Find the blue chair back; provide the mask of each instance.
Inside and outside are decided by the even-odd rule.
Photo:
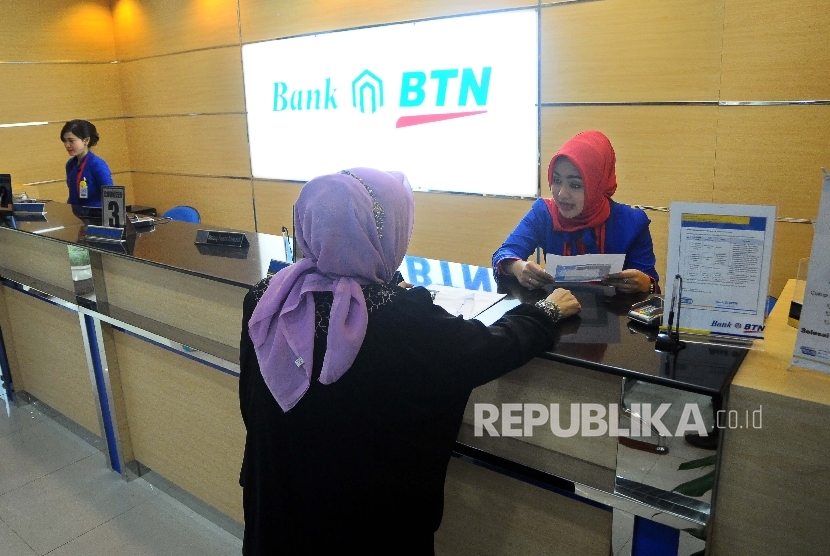
[[[183,205],[174,207],[166,211],[161,217],[185,222],[200,223],[200,216],[197,210],[190,206]]]

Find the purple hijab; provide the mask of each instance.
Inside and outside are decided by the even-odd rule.
[[[329,324],[326,350],[319,381],[324,384],[333,384],[350,368],[362,344],[368,324],[368,314],[361,286],[371,283],[389,283],[402,261],[409,243],[414,221],[414,200],[412,191],[404,175],[398,172],[385,172],[368,168],[356,168],[340,173],[314,178],[303,187],[294,208],[297,244],[305,258],[273,276],[267,289],[253,313],[248,326],[263,377],[271,393],[284,411],[290,410],[308,390],[312,374],[315,327],[315,306],[312,292],[331,291],[334,295]]]

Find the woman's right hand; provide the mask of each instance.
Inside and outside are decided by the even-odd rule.
[[[539,265],[533,262],[518,260],[514,260],[507,270],[511,274],[516,277],[522,286],[532,289],[541,289],[546,285],[554,282],[554,278],[543,270]]]
[[[560,309],[560,318],[563,319],[579,313],[581,310],[581,305],[572,293],[568,290],[561,288],[557,288],[547,297],[547,301],[556,303]]]

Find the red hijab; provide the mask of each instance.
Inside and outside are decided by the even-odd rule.
[[[551,160],[548,170],[548,182],[552,192],[553,163],[561,156],[567,157],[578,169],[582,177],[585,188],[585,198],[582,212],[574,218],[567,218],[561,215],[553,199],[544,199],[551,216],[554,230],[567,233],[588,230],[593,230],[599,253],[604,252],[605,222],[610,214],[610,199],[616,190],[617,184],[615,170],[615,154],[609,139],[600,131],[585,131],[578,134],[563,145]],[[571,252],[569,242],[566,238],[565,254],[583,254],[585,250],[583,239],[588,239],[587,234],[574,234],[583,237],[575,238],[577,245],[577,253]]]

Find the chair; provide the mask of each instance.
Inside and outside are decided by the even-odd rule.
[[[166,211],[161,217],[185,222],[198,223],[201,222],[199,213],[196,209],[190,206],[183,205],[174,207]]]

